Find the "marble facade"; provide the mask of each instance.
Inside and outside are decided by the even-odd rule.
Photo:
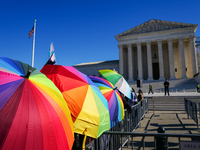
[[[197,54],[195,44],[195,33],[198,26],[197,24],[182,23],[176,22],[165,21],[152,19],[152,20],[146,22],[122,33],[115,36],[118,42],[119,54],[119,73],[124,75],[124,76],[129,82],[140,79],[141,80],[156,80],[173,79],[192,78],[198,72],[197,61]]]

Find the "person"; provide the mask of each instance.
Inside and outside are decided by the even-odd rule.
[[[137,96],[134,89],[132,87],[131,92],[132,97],[131,106],[132,106],[136,104],[137,104],[138,100],[137,101]]]
[[[149,95],[151,91],[153,95],[153,92],[152,87],[149,83],[149,93],[148,93]]]
[[[82,150],[82,146],[84,137],[84,135],[76,133],[74,133],[74,140],[75,138],[73,145],[72,150]]]
[[[130,113],[132,113],[132,107],[129,102],[129,99],[125,96],[124,95],[124,94],[120,93],[122,92],[119,92],[122,98],[124,105],[124,109],[128,109],[126,110]]]
[[[139,91],[138,98],[138,102],[141,102],[141,107],[143,107],[143,103],[144,97],[143,92],[140,88],[139,90],[138,93]]]
[[[166,91],[168,94],[169,97],[169,83],[167,79],[166,79],[164,83],[165,93],[165,97],[166,95]]]
[[[197,84],[197,92],[199,92],[199,87],[200,87],[198,83]]]

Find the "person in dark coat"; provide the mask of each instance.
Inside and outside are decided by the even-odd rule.
[[[166,79],[164,83],[165,93],[165,97],[166,95],[166,91],[168,94],[169,97],[169,83],[167,79]]]
[[[128,99],[125,95],[124,97],[124,94],[120,93],[122,92],[119,92],[122,98],[124,106],[124,109],[128,109],[126,110],[130,113],[132,113],[132,107],[129,102],[132,100]]]
[[[138,93],[139,91],[138,98],[138,102],[141,102],[141,108],[143,108],[143,104],[144,98],[143,92],[140,88],[139,90]]]

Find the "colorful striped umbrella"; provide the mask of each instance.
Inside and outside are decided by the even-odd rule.
[[[69,150],[72,148],[74,140],[73,124],[70,112],[68,107],[61,93],[51,80],[50,80],[43,74],[36,69],[26,64],[19,61],[3,57],[0,57],[0,149],[3,150],[61,150]]]
[[[117,86],[117,89],[127,97],[130,99],[131,99],[131,89],[129,85],[122,75],[119,74],[115,71],[107,69],[103,69],[105,70],[99,70],[99,71],[105,79],[112,83],[116,88]]]
[[[110,116],[110,120],[115,122],[119,122],[123,120],[124,116],[124,106],[122,98],[120,95],[120,94],[116,88],[108,81],[104,79],[99,77],[89,76],[90,79],[97,85],[104,96],[107,99],[109,108]]]
[[[62,93],[68,105],[71,112],[72,118],[74,122],[74,132],[79,134],[83,134],[83,133],[87,128],[87,136],[89,136],[93,138],[97,138],[105,131],[110,129],[110,123],[109,110],[107,101],[100,91],[98,87],[92,82],[88,76],[80,72],[73,67],[68,66],[54,65],[45,65],[41,70],[42,73],[46,74],[46,76],[54,82],[54,83]]]

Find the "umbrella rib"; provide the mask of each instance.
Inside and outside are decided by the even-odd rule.
[[[77,118],[82,121],[93,125],[98,126],[97,124],[92,123],[88,121],[86,121],[82,119],[81,119]]]

